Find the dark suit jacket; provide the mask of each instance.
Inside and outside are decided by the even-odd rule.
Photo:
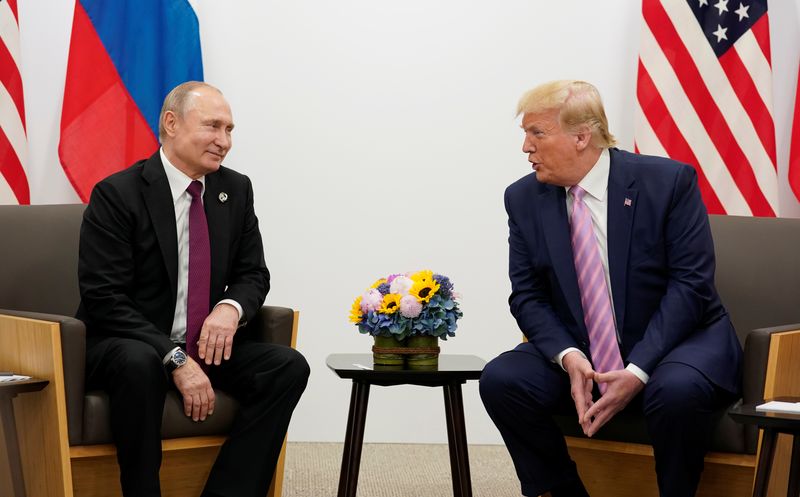
[[[176,304],[178,251],[174,204],[160,155],[157,151],[151,157],[105,179],[95,186],[82,223],[79,256],[79,279],[81,302],[77,316],[87,324],[87,347],[91,346],[110,336],[138,339],[151,345],[163,356],[175,346],[169,338]],[[253,207],[253,192],[249,178],[222,166],[218,171],[205,177],[204,205],[209,228],[211,258],[210,307],[224,298],[234,299],[242,306],[245,320],[251,318],[263,303],[269,288],[269,274],[264,261],[262,241]],[[225,203],[218,200],[221,192],[228,194]]]
[[[731,392],[739,391],[741,348],[726,311],[714,287],[714,249],[706,211],[697,186],[696,173],[692,167],[669,160],[612,149],[608,188],[608,259],[616,322],[621,338],[621,354],[626,363],[631,362],[650,375],[661,362],[681,362],[695,367],[715,384]],[[509,217],[510,271],[512,290],[509,300],[511,311],[523,333],[548,360],[569,347],[576,347],[590,357],[588,339],[573,260],[564,188],[537,182],[536,174],[529,174],[508,187],[505,194],[505,205]]]

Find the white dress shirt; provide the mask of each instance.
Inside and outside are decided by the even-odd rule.
[[[613,296],[610,279],[608,260],[607,227],[608,183],[610,167],[610,155],[607,149],[603,149],[600,156],[595,164],[578,184],[587,193],[583,198],[584,203],[591,214],[593,229],[599,249],[606,283],[612,308],[612,315],[618,343],[622,341],[617,328]],[[649,376],[636,365],[629,363],[626,369],[638,377],[643,383],[647,383]],[[568,352],[576,351],[585,357],[582,351],[574,347],[570,347],[559,353],[554,359],[563,369],[563,358]],[[567,194],[566,199],[568,217],[571,221],[573,197],[568,193],[569,187],[565,187]]]
[[[185,343],[187,311],[189,260],[189,213],[192,197],[186,190],[193,180],[170,163],[162,148],[159,152],[169,184],[174,204],[177,233],[178,264],[177,281],[177,293],[176,306],[170,336],[171,340],[176,343]],[[243,309],[239,303],[231,299],[224,299],[215,305],[226,303],[233,305],[239,313],[239,321],[243,315]],[[202,192],[205,192],[205,177],[197,179],[203,184]],[[174,349],[165,356],[165,361],[172,355]]]

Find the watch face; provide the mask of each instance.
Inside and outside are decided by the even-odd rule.
[[[179,349],[173,354],[172,358],[172,362],[177,366],[181,366],[185,364],[187,360],[187,357],[184,351],[180,349]]]

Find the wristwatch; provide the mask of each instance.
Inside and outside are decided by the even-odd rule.
[[[187,356],[185,352],[181,349],[177,348],[167,360],[165,363],[166,372],[170,374],[180,367],[186,364],[187,360]]]

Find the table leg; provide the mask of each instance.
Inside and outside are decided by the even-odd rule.
[[[792,497],[800,497],[800,434],[793,434],[793,443],[788,484],[788,489],[787,496]]]
[[[338,497],[355,497],[357,487],[359,470],[370,385],[364,382],[353,380],[348,418],[342,460],[338,492]]]
[[[2,420],[2,427],[6,443],[7,458],[9,464],[12,483],[12,491],[14,497],[26,497],[25,489],[20,457],[18,440],[12,401],[12,397],[8,396],[0,396],[0,417]]]
[[[471,482],[465,424],[464,420],[461,381],[444,385],[444,395],[452,476],[454,497],[472,497]]]
[[[765,497],[767,491],[777,439],[777,432],[771,428],[764,428],[762,434],[761,449],[757,465],[755,481],[753,489],[753,497]]]

